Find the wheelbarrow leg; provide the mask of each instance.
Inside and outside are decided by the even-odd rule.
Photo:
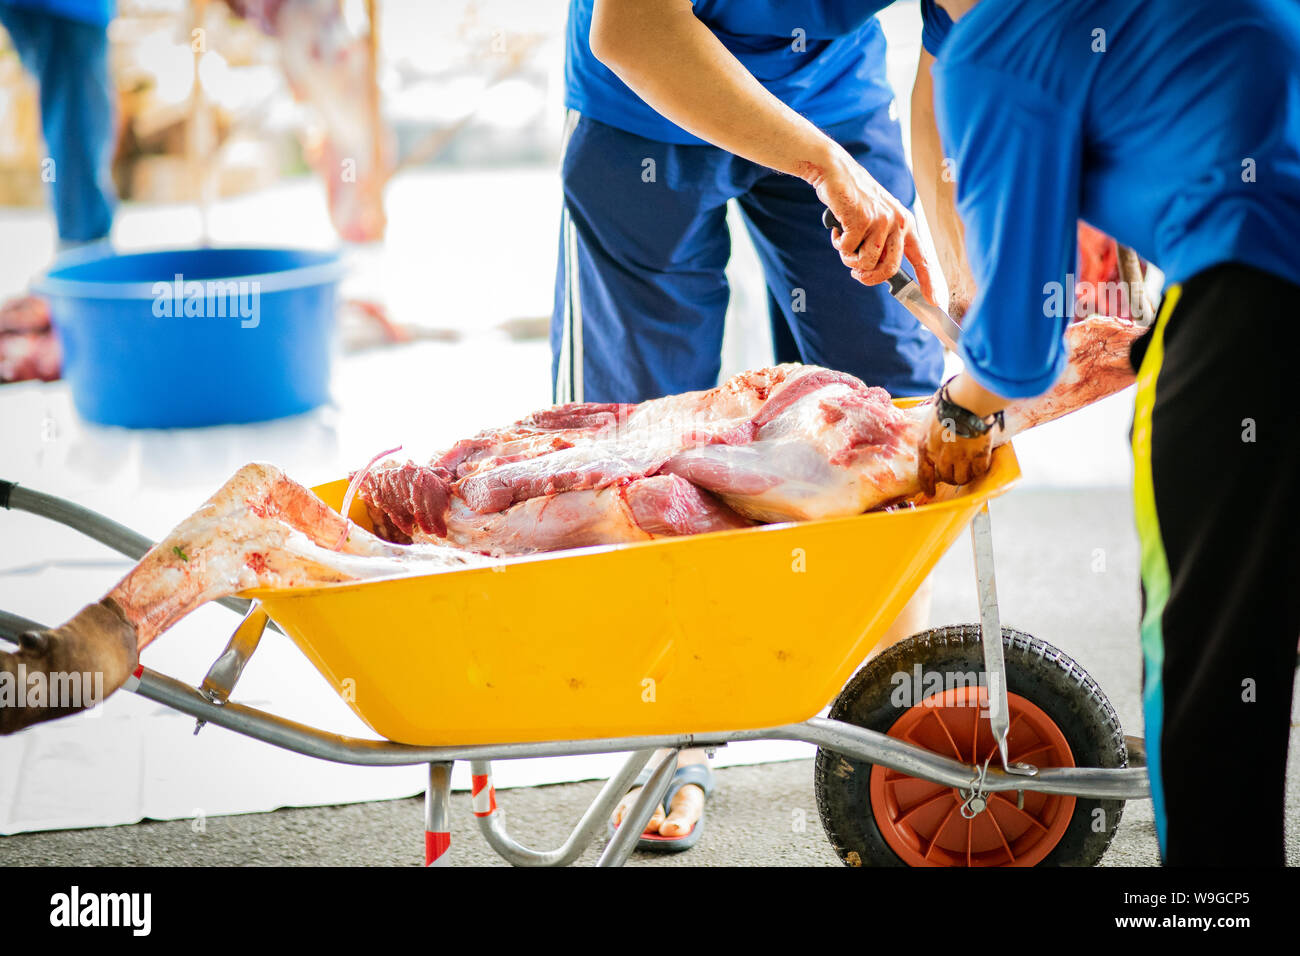
[[[679,750],[670,749],[657,767],[618,827],[598,862],[598,867],[613,867],[622,866],[630,855],[656,808],[661,803],[676,770]]]
[[[447,857],[450,841],[448,812],[452,766],[452,762],[435,762],[429,764],[429,782],[426,790],[425,813],[425,867],[450,865]]]
[[[1029,765],[1009,762],[1007,744],[1010,723],[1000,617],[996,586],[990,512],[986,502],[972,520],[971,533],[978,596],[980,607],[981,639],[985,666],[989,720],[1003,769],[1010,774],[1034,775],[1038,771]]]
[[[473,810],[480,830],[491,847],[511,865],[524,867],[565,866],[577,859],[597,834],[603,830],[616,804],[628,791],[654,751],[647,749],[633,752],[618,773],[610,777],[562,845],[552,850],[535,850],[521,844],[510,835],[495,797],[489,761],[471,761]]]

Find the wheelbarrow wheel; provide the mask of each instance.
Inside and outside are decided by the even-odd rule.
[[[820,816],[831,845],[847,866],[1090,866],[1100,861],[1118,826],[1125,801],[1089,799],[1024,791],[988,794],[984,808],[969,818],[961,812],[969,793],[820,748],[816,759],[815,788]],[[991,728],[979,698],[984,666],[979,624],[932,629],[898,643],[860,669],[834,702],[829,717],[906,740],[974,766],[994,754],[990,767],[1000,764]],[[1124,734],[1110,701],[1083,668],[1058,649],[1019,630],[1002,629],[1011,727],[1008,738],[1009,757],[1041,768],[1071,766],[1122,768],[1128,764]]]

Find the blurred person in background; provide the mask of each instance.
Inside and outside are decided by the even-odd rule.
[[[109,234],[116,200],[110,167],[114,144],[115,97],[109,75],[107,26],[114,14],[114,0],[0,0],[0,20],[25,68],[38,82],[42,130],[49,158],[42,177],[49,181],[60,249],[104,239]]]
[[[927,57],[923,57],[912,102],[912,139],[918,184],[907,167],[897,106],[886,73],[886,40],[876,15],[890,0],[810,0],[782,3],[754,0],[575,0],[570,6],[566,47],[566,124],[562,163],[563,211],[551,338],[555,400],[630,403],[717,385],[729,291],[724,271],[730,254],[726,203],[735,199],[764,269],[775,360],[811,363],[849,372],[898,396],[930,393],[937,387],[943,368],[942,346],[880,285],[906,264],[933,302],[932,275],[910,210],[920,186],[950,290],[949,311],[960,316],[970,296],[961,233],[933,119]],[[639,843],[643,849],[682,850],[694,844],[712,779],[703,751],[684,751],[677,774]],[[928,619],[929,591],[923,587],[881,646],[921,629]],[[821,222],[825,207],[844,225],[832,238]],[[613,815],[621,823],[637,790],[633,790]],[[928,29],[934,8],[924,11]]]
[[[111,228],[116,197],[111,178],[111,161],[115,143],[115,97],[109,74],[107,26],[114,14],[115,0],[0,0],[0,20],[25,68],[38,83],[41,124],[47,153],[41,169],[43,180],[49,183],[60,252],[107,239]],[[24,295],[0,306],[0,381],[58,378],[60,366],[59,351],[51,329],[48,305],[39,297]]]

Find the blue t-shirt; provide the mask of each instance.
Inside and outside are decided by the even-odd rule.
[[[921,0],[921,7],[923,22],[922,45],[926,51],[937,57],[944,38],[953,26],[953,21],[947,12],[938,5],[937,0]]]
[[[116,0],[0,0],[0,4],[35,12],[42,12],[94,25],[107,25],[114,16]]]
[[[865,115],[888,103],[894,95],[886,77],[886,40],[875,14],[892,0],[695,0],[694,13],[772,94],[822,128]],[[699,145],[702,141],[658,114],[591,54],[589,40],[594,0],[571,0],[566,41],[566,106],[605,124],[661,142]]]
[[[1049,388],[1066,364],[1063,335],[1073,297],[1067,279],[1076,261],[1076,221],[1082,218],[1161,267],[1170,283],[1178,283],[1215,264],[1241,262],[1300,284],[1300,5],[1293,0],[1143,0],[983,0],[951,27],[934,66],[936,113],[945,153],[955,161],[958,206],[978,293],[964,320],[959,351],[977,382],[1009,398],[1033,396]]]

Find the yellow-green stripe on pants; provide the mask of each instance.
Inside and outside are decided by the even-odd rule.
[[[1180,297],[1181,286],[1175,285],[1168,291],[1139,372],[1132,435],[1135,516],[1141,549],[1141,574],[1144,591],[1144,610],[1140,633],[1145,670],[1143,700],[1146,746],[1158,839],[1163,849],[1166,835],[1163,790],[1160,771],[1160,740],[1163,721],[1162,674],[1164,655],[1161,619],[1170,589],[1170,574],[1162,540],[1156,506],[1151,454],[1151,432],[1157,380],[1162,366],[1164,331]]]

